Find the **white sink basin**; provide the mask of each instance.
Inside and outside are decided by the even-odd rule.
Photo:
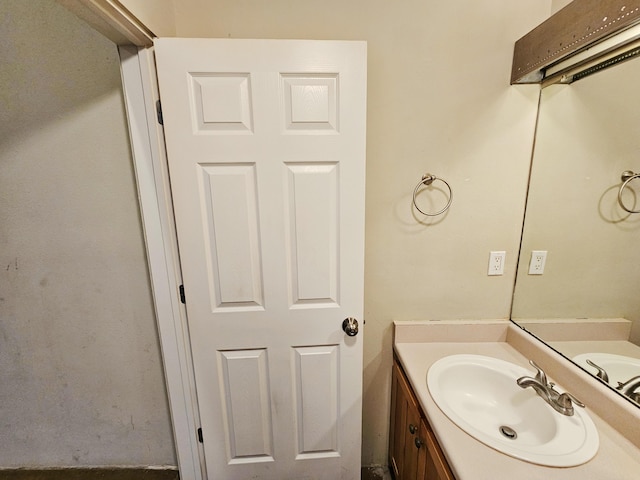
[[[535,376],[534,372],[509,362],[490,357],[474,355],[453,355],[441,359],[432,365],[427,374],[428,389],[435,402],[448,418],[464,431],[478,440],[503,453],[522,460],[545,466],[566,467],[579,465],[588,461],[596,454],[599,444],[599,436],[594,424],[584,409],[576,406],[574,416],[566,416],[557,412],[530,388],[522,389],[515,381],[522,376]]]
[[[599,353],[593,352],[579,355],[574,357],[573,361],[591,373],[596,374],[597,372],[595,368],[587,364],[586,361],[588,359],[601,367],[607,372],[609,379],[609,384],[616,388],[619,382],[625,382],[635,376],[640,375],[640,359],[613,354],[605,353]]]

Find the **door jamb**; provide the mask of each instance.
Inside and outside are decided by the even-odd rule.
[[[138,48],[132,45],[119,47],[122,81],[131,147],[147,254],[148,265],[161,348],[179,472],[181,480],[202,480],[206,477],[203,449],[198,441],[197,430],[199,418],[186,312],[179,295],[181,273],[170,189],[163,128],[157,121],[156,102],[159,98],[153,48]]]

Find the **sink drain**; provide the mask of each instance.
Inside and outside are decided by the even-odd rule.
[[[500,433],[507,438],[513,440],[517,438],[517,432],[511,428],[507,426],[500,426],[499,429]]]

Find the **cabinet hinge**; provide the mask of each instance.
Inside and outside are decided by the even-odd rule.
[[[197,434],[199,443],[203,443],[203,437],[202,428],[198,428],[197,430]]]
[[[163,120],[163,114],[160,100],[157,100],[156,103],[157,120],[160,125],[164,125]]]
[[[186,302],[185,292],[184,285],[180,285],[179,287],[179,291],[180,299],[181,303],[185,304]]]

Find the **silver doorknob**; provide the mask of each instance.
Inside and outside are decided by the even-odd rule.
[[[355,318],[349,317],[343,321],[342,326],[343,331],[349,336],[356,336],[358,332],[358,322]]]

